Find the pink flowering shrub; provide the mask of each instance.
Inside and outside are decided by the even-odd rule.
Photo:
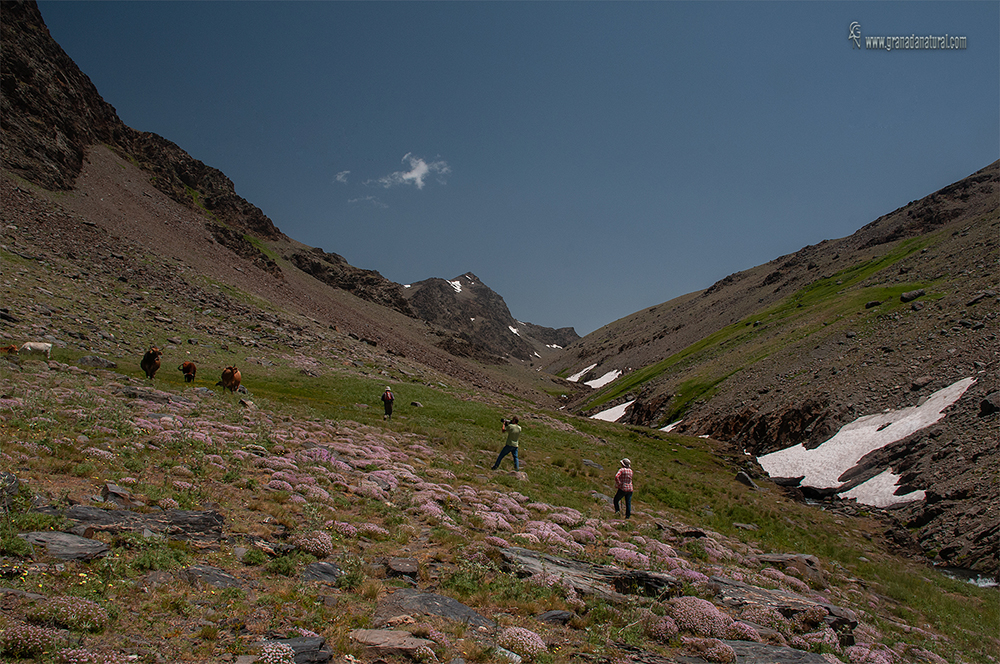
[[[511,545],[504,539],[500,537],[494,536],[489,536],[484,539],[484,543],[500,548],[507,548]]]
[[[102,631],[108,624],[108,615],[105,609],[95,602],[83,598],[68,596],[58,596],[37,603],[26,612],[26,617],[31,621],[37,623],[51,624],[72,630],[87,631]]]
[[[693,596],[684,596],[672,599],[667,604],[667,610],[674,619],[679,629],[706,637],[725,638],[729,627],[734,622],[730,616],[722,612],[710,602]]]
[[[632,550],[619,547],[612,547],[608,552],[618,563],[635,568],[647,568],[649,565],[649,558],[645,555]]]
[[[34,626],[20,621],[14,622],[0,623],[0,655],[6,655],[22,658],[34,657],[50,651],[63,642],[65,638],[58,630]]]
[[[893,652],[886,647],[880,644],[853,645],[844,650],[844,654],[847,655],[850,664],[895,664],[895,656]]]
[[[257,660],[258,664],[295,664],[294,656],[295,652],[294,648],[286,644],[274,642],[267,642],[262,645],[258,653]]]
[[[735,621],[727,628],[726,637],[729,640],[733,640],[759,642],[763,641],[759,633],[752,626],[740,621]]]
[[[300,549],[319,558],[325,558],[333,553],[333,543],[330,534],[324,531],[318,530],[314,530],[292,538],[292,543]]]
[[[569,531],[568,535],[575,541],[580,544],[587,544],[596,542],[598,537],[597,531],[589,527],[584,527]]]
[[[168,497],[160,499],[156,504],[162,509],[167,510],[172,509],[176,509],[179,507],[179,503],[175,499]]]
[[[836,653],[841,653],[839,638],[836,633],[829,627],[825,627],[824,629],[814,632],[802,634],[801,638],[810,645],[809,650],[816,650],[818,646],[824,646]]]
[[[811,606],[806,609],[796,614],[791,620],[792,628],[798,632],[806,632],[811,630],[822,623],[828,614],[827,610],[819,606]]]
[[[684,583],[688,583],[694,585],[703,585],[709,583],[709,577],[697,571],[689,569],[681,569],[674,573],[674,575],[678,580]]]
[[[730,663],[734,663],[737,661],[736,654],[732,647],[715,638],[702,639],[698,638],[682,637],[682,644],[687,648],[695,652],[701,657],[709,662]]]
[[[115,456],[112,452],[94,447],[90,447],[84,450],[84,454],[89,457],[108,462],[115,462]]]
[[[740,620],[749,622],[778,631],[783,634],[787,634],[791,632],[792,628],[791,623],[779,612],[772,608],[761,605],[748,605],[742,609],[739,615]]]
[[[388,539],[390,535],[389,531],[382,527],[375,524],[367,523],[358,526],[358,535],[378,540]]]
[[[642,620],[645,635],[649,638],[661,643],[668,643],[677,636],[679,631],[676,623],[670,616],[659,616],[651,613]]]
[[[281,480],[271,480],[265,485],[269,489],[275,491],[293,492],[293,488],[288,482]]]
[[[532,659],[536,656],[547,651],[547,647],[543,639],[536,633],[522,627],[510,627],[501,631],[498,637],[498,644],[502,647],[528,659]]]
[[[358,536],[358,528],[352,524],[345,522],[329,521],[325,524],[327,528],[332,528],[335,532],[344,537],[351,538]]]
[[[75,649],[63,649],[56,653],[55,660],[58,664],[129,664],[132,660],[126,655],[117,651],[96,653],[86,649],[77,648]]]

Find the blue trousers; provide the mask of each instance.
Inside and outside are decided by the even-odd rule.
[[[515,470],[519,470],[518,447],[505,445],[492,468],[494,471],[498,468],[503,458],[508,454],[512,454],[515,467]]]

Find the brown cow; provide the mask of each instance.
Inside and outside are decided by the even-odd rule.
[[[183,373],[185,382],[193,382],[196,375],[196,366],[193,362],[185,361],[177,369]]]
[[[0,353],[5,354],[18,354],[18,347],[15,345],[9,345],[7,346],[0,347]]]
[[[233,366],[229,366],[224,369],[221,377],[221,381],[216,384],[218,385],[222,385],[224,389],[234,393],[239,389],[241,381],[241,374],[238,368]]]
[[[160,357],[162,353],[159,349],[152,345],[149,350],[144,355],[140,364],[141,369],[145,372],[147,378],[153,379],[160,366]]]

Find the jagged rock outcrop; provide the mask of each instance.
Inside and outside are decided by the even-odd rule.
[[[358,268],[351,265],[340,255],[315,248],[309,250],[299,250],[289,253],[285,258],[304,272],[329,285],[349,292],[365,300],[391,308],[407,316],[416,317],[404,296],[400,285],[385,278],[377,271]]]
[[[508,357],[527,362],[545,352],[551,353],[552,349],[572,343],[578,336],[572,328],[553,329],[518,321],[512,316],[503,298],[487,286],[474,274],[470,272],[450,280],[432,278],[407,286],[404,293],[414,314],[439,329],[448,331],[438,345],[456,355],[472,357],[487,362],[499,362]]]

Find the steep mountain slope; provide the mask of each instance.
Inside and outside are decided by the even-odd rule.
[[[996,398],[997,342],[996,271],[1000,233],[1000,164],[994,163],[965,179],[877,219],[848,238],[826,241],[721,280],[710,288],[642,311],[602,328],[569,347],[548,368],[566,377],[593,365],[581,381],[617,370],[625,374],[603,389],[581,396],[572,406],[586,414],[631,401],[622,422],[659,427],[682,419],[676,430],[715,437],[755,456],[799,444],[814,448],[859,416],[915,405],[932,392],[965,377],[977,380],[941,423],[870,457],[850,475],[867,478],[886,468],[903,477],[898,494],[924,489],[928,499],[901,507],[896,514],[914,533],[926,551],[946,563],[997,571],[996,545],[1000,521],[996,505],[998,467]]]
[[[135,131],[121,122],[112,106],[103,100],[94,86],[50,36],[36,5],[31,2],[11,2],[3,4],[2,129],[2,161],[5,169],[48,190],[81,190],[78,179],[86,170],[88,157],[96,146],[104,146],[143,171],[143,175],[131,174],[131,179],[145,178],[151,186],[142,195],[151,197],[154,189],[197,214],[191,223],[204,226],[206,233],[191,227],[187,231],[200,242],[219,244],[292,288],[314,288],[289,274],[297,270],[328,285],[411,317],[417,316],[404,299],[402,286],[386,279],[376,271],[355,268],[339,255],[303,245],[285,236],[261,210],[236,194],[234,185],[223,173],[191,157],[177,145],[152,133]],[[423,319],[436,323],[436,339],[427,338],[435,347],[494,363],[510,354],[526,360],[527,347],[491,334],[477,339],[476,330],[462,323],[457,329],[440,329],[453,318],[424,306],[420,309]],[[134,241],[156,250],[174,240],[169,233],[158,244],[144,243],[145,232],[139,231],[132,235]],[[503,300],[497,295],[490,316],[511,316]],[[366,333],[368,337],[389,339],[395,336],[392,327]],[[122,197],[105,198],[102,214],[111,207],[110,200],[126,203]],[[137,207],[149,201],[132,198],[127,203]],[[120,209],[111,215],[131,217]],[[469,344],[478,350],[473,354],[465,350]],[[452,342],[463,338],[465,346]]]

